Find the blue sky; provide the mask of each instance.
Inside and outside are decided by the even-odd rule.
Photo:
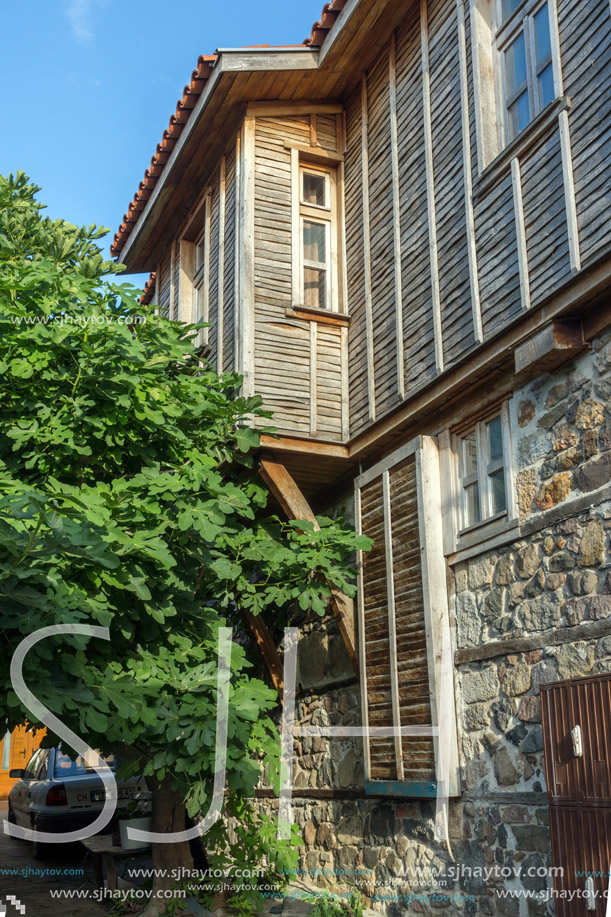
[[[114,235],[199,56],[221,47],[268,43],[299,43],[309,34],[312,22],[319,18],[323,0],[301,0],[286,4],[264,0],[200,0],[188,4],[159,0],[20,0],[3,6],[3,44],[0,60],[0,121],[5,139],[0,150],[0,174],[22,169],[43,189],[39,198],[48,205],[48,214],[78,224],[96,223],[111,228]]]

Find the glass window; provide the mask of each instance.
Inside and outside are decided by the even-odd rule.
[[[40,765],[45,754],[45,749],[38,749],[33,755],[26,766],[24,775],[24,779],[34,779]]]
[[[501,11],[504,24],[518,8],[524,7],[517,34],[515,20],[500,28],[496,36],[496,43],[503,60],[504,79],[503,84],[504,104],[506,111],[507,141],[514,139],[530,122],[534,116],[555,98],[553,66],[552,59],[553,55],[550,28],[550,12],[547,2],[537,7],[532,3],[518,3],[513,0],[501,0]]]
[[[328,309],[337,308],[333,304],[333,295],[334,285],[331,274],[331,254],[335,216],[332,205],[330,171],[309,166],[300,168],[300,220],[301,304],[307,308],[318,309]]]
[[[77,756],[75,760],[59,749],[55,752],[54,773],[55,779],[64,777],[81,776],[96,771],[91,762],[87,762],[83,756]],[[114,770],[116,769],[117,761],[114,755],[110,755],[104,759],[105,763]]]
[[[474,428],[459,438],[459,468],[462,508],[462,528],[468,528],[507,512],[506,473],[506,445],[508,434],[504,428],[506,422],[500,414],[489,420],[477,423]]]
[[[302,203],[325,208],[328,207],[326,190],[327,182],[327,176],[323,173],[316,173],[304,170],[302,173]]]
[[[521,0],[502,0],[502,16],[503,22],[510,18],[513,14],[519,7],[521,3]]]

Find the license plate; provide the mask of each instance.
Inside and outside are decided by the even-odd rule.
[[[119,800],[133,798],[135,791],[135,787],[128,787],[126,788],[119,788],[117,791],[117,797]],[[103,802],[106,798],[105,790],[91,791],[91,802]]]

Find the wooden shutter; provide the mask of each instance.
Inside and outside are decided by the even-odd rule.
[[[359,647],[363,716],[366,729],[365,742],[366,787],[368,791],[417,796],[435,796],[437,792],[438,741],[435,736],[370,736],[370,727],[437,727],[440,698],[441,650],[444,631],[449,625],[445,566],[442,543],[441,506],[438,452],[435,439],[420,436],[362,474],[355,482],[358,529],[373,540],[373,548],[359,557]],[[457,755],[455,722],[453,709],[451,735],[442,738],[450,744],[450,796],[458,792]]]

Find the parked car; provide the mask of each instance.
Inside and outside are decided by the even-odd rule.
[[[10,777],[17,780],[9,794],[8,822],[24,827],[55,833],[76,830],[90,825],[101,811],[105,797],[104,784],[94,768],[81,757],[73,759],[59,748],[43,749],[35,751],[24,770],[11,770]],[[117,808],[114,818],[133,801],[139,802],[145,809],[150,806],[150,795],[143,777],[135,777],[117,782]],[[48,851],[49,845],[34,841],[34,856],[41,859]],[[119,761],[113,756],[105,759],[107,764],[115,771]],[[103,830],[109,834],[113,828],[112,823]]]

